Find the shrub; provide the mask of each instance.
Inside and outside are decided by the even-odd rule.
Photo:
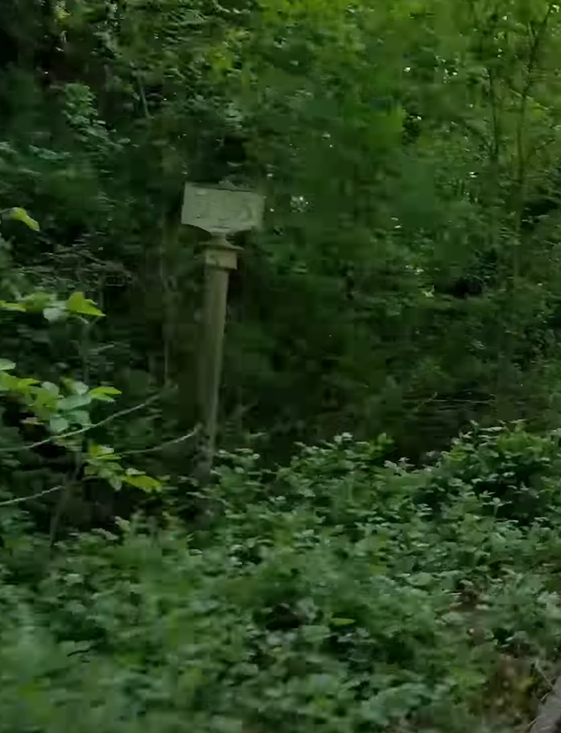
[[[472,431],[455,440],[450,451],[442,455],[433,471],[427,496],[427,501],[445,500],[450,490],[455,491],[459,485],[470,487],[478,494],[484,494],[495,498],[498,503],[495,510],[500,516],[512,518],[524,523],[550,514],[553,508],[561,506],[561,496],[558,485],[561,474],[560,432],[553,431],[545,435],[538,435],[527,431],[522,423],[517,423],[512,427],[505,425],[486,429],[475,426]]]
[[[290,466],[272,474],[259,471],[255,455],[226,456],[211,495],[222,511],[205,534],[191,535],[176,521],[158,530],[142,519],[121,524],[120,534],[89,533],[60,544],[44,575],[31,586],[5,579],[0,589],[3,624],[0,633],[0,731],[15,733],[110,730],[116,733],[195,731],[205,732],[382,731],[500,731],[528,721],[533,713],[533,693],[540,694],[541,676],[555,657],[561,623],[557,580],[561,543],[552,527],[556,503],[544,502],[551,514],[521,523],[500,515],[504,500],[478,486],[473,465],[489,466],[489,443],[484,441],[480,458],[464,449],[466,438],[438,461],[438,470],[465,464],[464,478],[448,494],[439,514],[418,503],[436,468],[415,470],[367,461],[369,447],[346,441],[301,453]],[[500,432],[505,445],[540,444],[517,427],[512,435]],[[9,551],[12,564],[23,549],[16,545]],[[534,661],[539,659],[542,672],[534,672]]]

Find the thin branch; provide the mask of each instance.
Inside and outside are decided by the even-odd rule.
[[[55,487],[27,496],[1,502],[0,503],[0,507],[15,505],[17,505],[46,495],[60,491],[64,488],[64,485],[60,485]]]
[[[147,119],[150,119],[151,115],[149,110],[145,91],[140,74],[139,70],[137,70],[134,63],[131,64],[131,69],[138,87],[139,95],[142,103],[142,107],[144,114]]]
[[[119,451],[118,454],[120,457],[124,456],[145,454],[159,451],[167,447],[184,442],[198,435],[201,429],[201,425],[197,425],[191,432],[187,434],[155,446],[143,449],[136,449],[125,451]]]
[[[489,96],[491,108],[492,134],[492,140],[490,148],[491,152],[491,161],[494,166],[498,165],[500,158],[502,135],[501,116],[499,106],[499,99],[496,84],[496,76],[492,68],[487,67],[486,71],[489,85]]]
[[[538,60],[539,51],[555,4],[553,0],[549,4],[546,12],[542,20],[534,34],[532,43],[530,49],[526,71],[526,79],[521,94],[520,106],[518,113],[517,142],[518,170],[518,192],[521,199],[522,197],[522,188],[524,179],[526,158],[523,149],[524,125],[529,98],[534,78],[533,73]]]
[[[491,140],[486,142],[491,163],[495,166],[499,164],[502,131],[500,110],[499,109],[499,100],[496,85],[496,77],[492,68],[488,64],[485,69],[487,75],[489,98],[491,109]],[[472,0],[468,0],[468,7],[471,17],[473,25],[481,39],[482,27],[482,20],[478,15],[476,3]],[[488,17],[499,17],[499,9],[497,5]],[[479,51],[483,51],[483,43],[480,39],[479,46]],[[496,26],[496,20],[493,26],[492,31]]]
[[[51,443],[55,441],[77,436],[85,433],[102,426],[122,417],[129,415],[144,408],[150,404],[160,399],[161,393],[151,397],[142,403],[115,413],[94,424],[72,431],[58,435],[53,435],[41,441],[27,445],[15,448],[6,448],[0,449],[0,453],[14,453],[34,449]]]
[[[142,103],[143,110],[146,118],[150,118],[150,114],[147,102],[145,91],[142,82],[138,73],[136,73],[136,79]]]

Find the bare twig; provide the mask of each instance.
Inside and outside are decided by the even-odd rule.
[[[34,449],[51,443],[57,440],[61,440],[83,434],[89,431],[107,424],[115,420],[143,409],[150,404],[156,401],[161,397],[161,393],[151,397],[142,403],[115,413],[94,424],[72,431],[58,435],[52,435],[42,441],[14,448],[6,448],[0,449],[0,453],[14,453]]]
[[[527,157],[524,152],[524,127],[529,98],[534,80],[534,71],[539,59],[539,53],[547,27],[555,6],[555,2],[551,0],[544,16],[537,29],[533,34],[533,39],[530,47],[528,61],[526,67],[526,77],[520,97],[520,104],[518,112],[518,121],[516,134],[517,160],[518,168],[517,173],[518,203],[519,207],[522,205],[525,171]]]
[[[149,110],[145,91],[139,72],[135,70],[134,73],[138,88],[144,114],[147,119],[151,117]]]
[[[64,488],[64,485],[60,485],[58,486],[44,490],[35,494],[29,495],[24,497],[20,497],[15,499],[0,502],[0,507],[16,505],[50,494],[60,491]]]
[[[198,435],[202,425],[197,425],[190,433],[165,442],[155,446],[143,449],[136,449],[125,451],[119,451],[119,456],[137,455],[155,452],[159,451],[167,447],[184,442]]]

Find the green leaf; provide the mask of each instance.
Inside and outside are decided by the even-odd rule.
[[[77,395],[86,395],[89,389],[88,385],[83,382],[79,381],[75,381],[70,379],[66,379],[65,383],[71,391]]]
[[[50,322],[55,322],[64,319],[67,315],[65,310],[58,306],[54,306],[43,309],[43,313],[44,317]]]
[[[49,292],[39,291],[35,291],[23,297],[23,301],[26,311],[34,310],[37,311],[42,311],[47,308],[52,307],[62,307],[62,305],[55,295]]]
[[[153,478],[146,475],[132,475],[128,474],[122,478],[126,483],[147,492],[155,492],[162,489],[162,483],[156,479]]]
[[[118,476],[110,476],[108,479],[109,484],[116,490],[120,490],[122,487],[122,479]]]
[[[105,386],[101,386],[92,389],[89,391],[89,395],[92,400],[95,400],[107,402],[114,402],[112,395],[116,396],[121,394],[121,391],[113,387]]]
[[[15,368],[16,364],[12,361],[7,359],[1,358],[0,359],[0,371],[9,371]]]
[[[119,455],[115,453],[114,449],[108,446],[96,444],[97,443],[90,443],[86,460],[95,462],[98,461],[115,461],[120,459]]]
[[[31,378],[23,378],[19,380],[18,388],[22,389],[26,389],[29,387],[37,385],[39,383],[37,379]]]
[[[25,312],[26,308],[24,304],[15,302],[8,302],[0,299],[0,308],[6,310],[10,311]]]
[[[91,399],[89,395],[71,395],[64,398],[59,402],[59,409],[64,410],[72,411],[85,406],[89,405],[91,403]]]
[[[57,396],[59,396],[60,392],[60,391],[59,387],[55,384],[47,381],[48,382],[43,382],[41,385],[42,388],[52,395]]]
[[[429,573],[424,572],[420,572],[412,576],[410,580],[411,584],[418,587],[422,587],[427,586],[434,583],[434,577]]]
[[[40,409],[50,417],[51,412],[57,412],[58,394],[43,386],[44,387],[37,387],[33,388],[33,403],[30,405],[34,412],[38,413]]]
[[[104,456],[110,454],[114,454],[114,449],[108,446],[98,444],[91,442],[88,447],[88,454],[93,457],[99,457]]]
[[[70,296],[66,302],[66,308],[69,312],[86,315],[101,317],[105,315],[95,304],[91,299],[86,298],[82,292],[75,292]]]
[[[4,371],[0,371],[0,388],[4,391],[17,391],[19,380],[16,376],[9,374]]]
[[[64,418],[60,416],[55,416],[50,419],[49,424],[50,430],[56,434],[61,433],[68,429],[69,425],[68,421]]]
[[[331,619],[331,623],[333,626],[340,627],[352,625],[356,623],[356,620],[348,618],[345,618],[335,617]]]
[[[38,384],[38,380],[30,378],[25,378],[21,379],[18,379],[15,389],[23,395],[29,395],[33,392],[32,388]]]
[[[22,222],[31,229],[35,231],[39,231],[40,229],[39,223],[29,215],[25,209],[20,207],[15,207],[11,209],[10,215],[10,219]]]
[[[91,425],[91,418],[88,412],[84,410],[75,410],[67,416],[74,422],[84,427],[87,427]]]

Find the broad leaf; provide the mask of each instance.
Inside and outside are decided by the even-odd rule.
[[[10,213],[10,219],[22,222],[31,229],[35,231],[39,231],[40,229],[39,223],[29,215],[27,211],[23,208],[19,207],[14,207]]]
[[[123,476],[123,480],[127,483],[146,492],[155,492],[162,489],[162,483],[156,479],[146,475],[141,474],[139,475],[129,475]]]
[[[23,302],[27,311],[31,310],[42,311],[47,308],[52,307],[61,307],[61,303],[56,296],[49,292],[39,291],[35,291],[23,297]]]
[[[63,308],[56,306],[54,307],[49,307],[44,309],[43,312],[44,317],[50,322],[55,322],[61,320],[65,318],[67,314]]]
[[[9,371],[15,368],[16,364],[12,361],[7,359],[1,358],[0,359],[0,371]]]
[[[115,453],[114,449],[108,446],[94,443],[90,443],[88,447],[87,458],[90,462],[103,461],[115,461],[119,460],[119,455]]]
[[[8,302],[0,299],[0,308],[10,311],[25,312],[26,308],[24,304],[15,302]]]
[[[57,396],[60,394],[60,388],[56,384],[46,381],[48,382],[43,382],[41,385],[42,388],[52,395]]]
[[[113,396],[117,396],[121,394],[121,391],[113,387],[107,386],[101,386],[92,389],[89,391],[89,395],[92,400],[102,401],[107,402],[114,402]]]
[[[86,298],[82,292],[75,292],[70,296],[66,302],[66,308],[69,312],[84,315],[102,317],[105,315],[95,304],[91,299]]]
[[[122,487],[122,482],[123,484],[121,477],[113,475],[113,476],[108,477],[108,481],[112,488],[116,490],[120,490]]]
[[[59,403],[59,408],[62,410],[66,410],[71,411],[89,405],[91,402],[91,398],[87,395],[72,395],[62,399]]]
[[[64,417],[60,416],[55,416],[49,420],[49,426],[51,431],[56,434],[61,433],[68,429],[69,423]]]
[[[66,383],[71,390],[77,395],[83,395],[87,394],[89,389],[88,385],[83,382],[79,381],[70,380],[66,380]]]
[[[91,425],[91,419],[90,415],[87,411],[83,410],[75,410],[68,415],[68,418],[73,422],[78,424],[83,427],[87,427]]]

